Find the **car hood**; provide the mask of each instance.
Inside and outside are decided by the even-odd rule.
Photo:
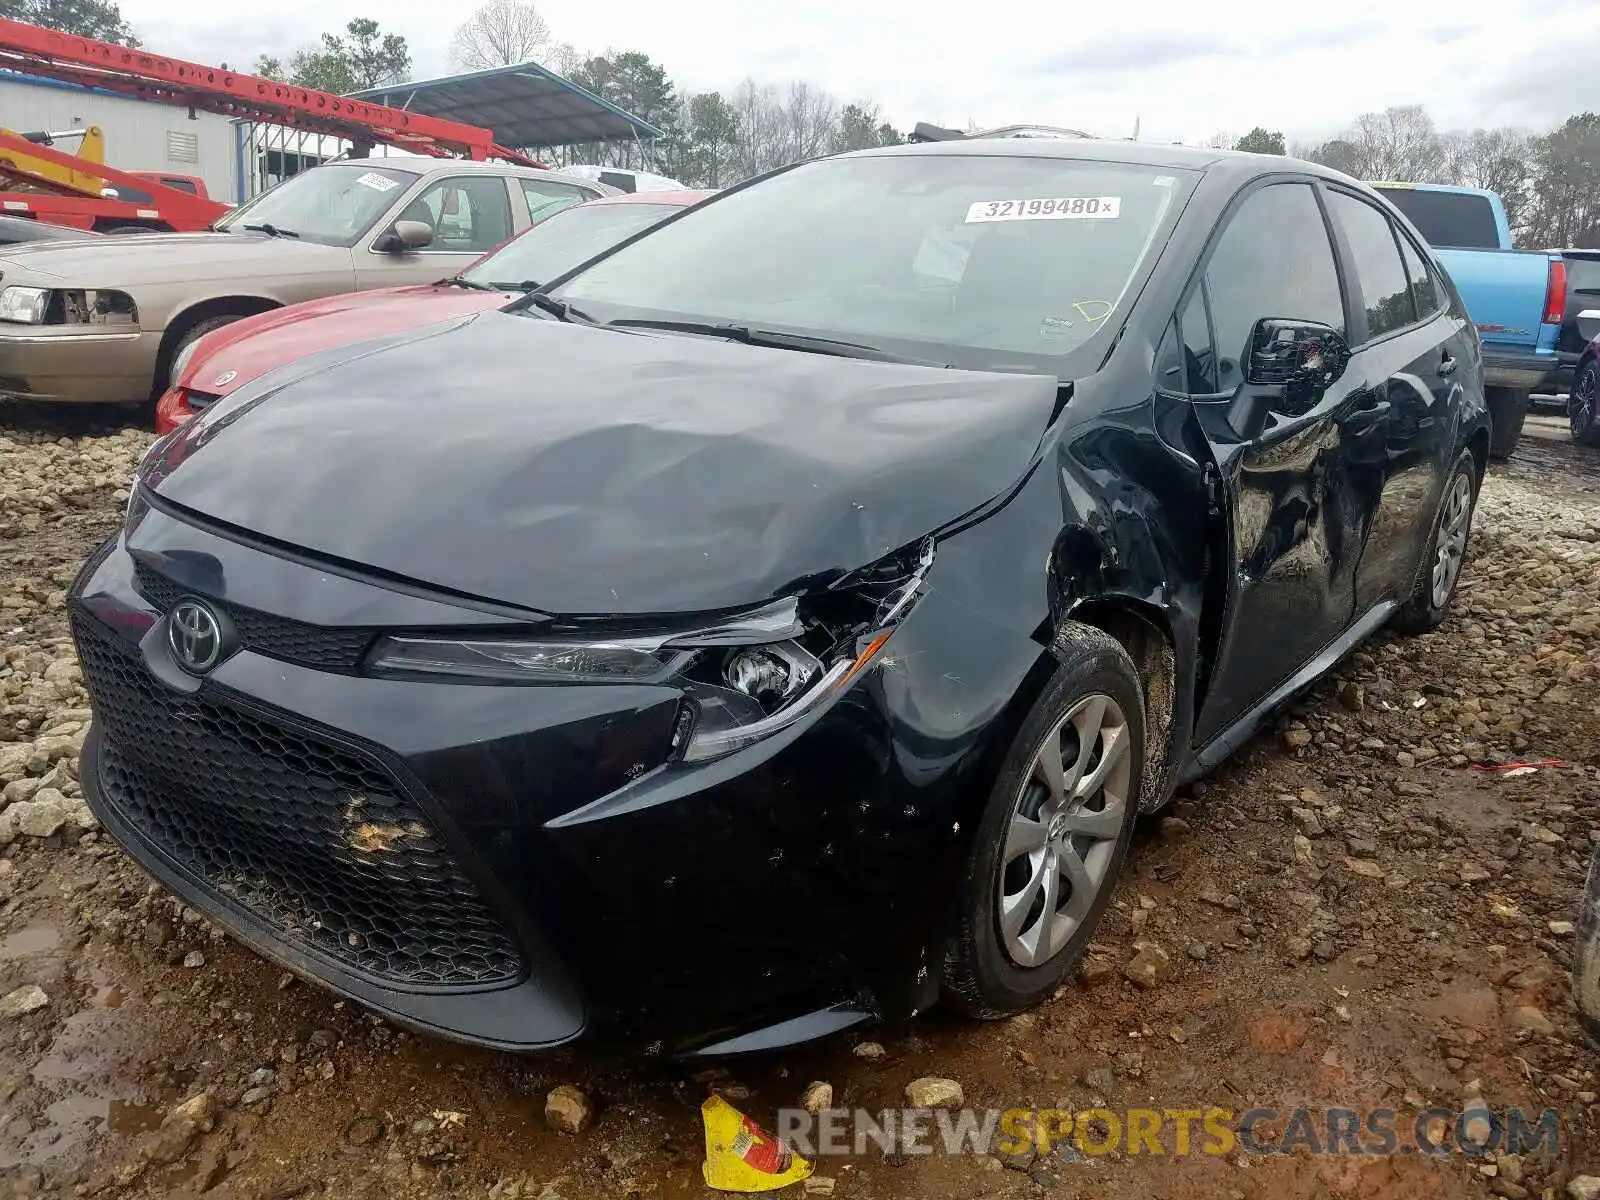
[[[288,238],[242,231],[231,233],[142,234],[32,243],[0,251],[0,271],[10,283],[26,278],[43,282],[98,287],[125,287],[147,281],[201,280],[237,277],[252,271],[296,274],[349,267],[349,250]]]
[[[860,361],[697,338],[595,329],[506,312],[486,312],[459,322],[313,357],[243,388],[179,430],[145,477],[159,497],[225,524],[318,555],[462,593],[554,614],[639,614],[732,609],[782,596],[820,577],[864,566],[955,520],[1007,490],[1033,462],[1056,403],[1057,379]]]
[[[345,294],[275,309],[236,321],[209,334],[176,383],[186,388],[214,395],[228,395],[272,369],[322,351],[422,327],[507,304],[516,294],[426,284]]]

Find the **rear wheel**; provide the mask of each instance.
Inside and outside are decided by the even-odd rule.
[[[991,792],[961,884],[959,922],[944,961],[943,994],[954,1008],[976,1018],[994,1019],[1018,1013],[1048,997],[1081,957],[1113,892],[1138,813],[1144,749],[1142,691],[1135,666],[1121,645],[1097,629],[1074,624],[1063,638],[1062,663],[1025,720]]]
[[[1529,406],[1529,393],[1525,390],[1490,386],[1485,392],[1486,403],[1491,417],[1490,457],[1496,460],[1504,460],[1510,457],[1519,443]]]
[[[1463,450],[1456,459],[1446,483],[1424,559],[1420,564],[1412,595],[1392,620],[1395,627],[1404,633],[1419,634],[1431,631],[1444,620],[1458,585],[1466,557],[1479,480],[1476,460],[1470,450]]]
[[[1570,430],[1574,441],[1581,445],[1600,446],[1600,359],[1590,359],[1583,367],[1576,379],[1568,400],[1568,413]]]

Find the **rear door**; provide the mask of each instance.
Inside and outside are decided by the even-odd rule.
[[[511,181],[506,175],[476,174],[440,176],[424,182],[356,247],[355,258],[358,290],[435,281],[453,276],[513,234]],[[433,230],[433,242],[419,250],[379,251],[374,247],[398,220],[422,221]]]
[[[1324,192],[1343,266],[1350,306],[1351,375],[1362,385],[1362,401],[1341,418],[1339,426],[1350,476],[1351,516],[1362,547],[1353,585],[1356,616],[1387,600],[1403,599],[1410,592],[1455,433],[1451,416],[1467,357],[1467,322],[1447,313],[1443,289],[1418,249],[1380,206],[1352,191],[1330,185]]]
[[[1318,195],[1308,179],[1276,179],[1254,185],[1234,202],[1178,315],[1187,391],[1194,415],[1212,451],[1229,525],[1230,569],[1225,622],[1211,681],[1196,727],[1196,744],[1205,744],[1273,692],[1343,631],[1351,620],[1354,572],[1361,548],[1347,517],[1355,502],[1339,422],[1358,399],[1352,373],[1325,389],[1306,412],[1269,415],[1265,429],[1243,438],[1229,427],[1229,406],[1245,385],[1248,345],[1257,322],[1271,317],[1315,321],[1344,332],[1347,317],[1336,262]]]

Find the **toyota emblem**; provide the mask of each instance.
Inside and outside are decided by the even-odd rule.
[[[174,606],[168,616],[168,642],[177,662],[183,669],[193,674],[204,674],[216,666],[223,653],[223,631],[218,618],[209,607],[195,599],[182,599]]]
[[[222,387],[233,381],[237,376],[237,371],[229,370],[216,377],[213,383],[213,387]]]

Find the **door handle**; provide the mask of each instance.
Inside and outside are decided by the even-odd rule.
[[[1446,352],[1443,357],[1437,368],[1437,373],[1439,377],[1444,378],[1452,375],[1456,372],[1458,365],[1458,361]]]
[[[1374,404],[1358,409],[1339,422],[1343,431],[1352,436],[1360,436],[1370,432],[1385,420],[1392,406],[1390,401],[1381,401]]]

